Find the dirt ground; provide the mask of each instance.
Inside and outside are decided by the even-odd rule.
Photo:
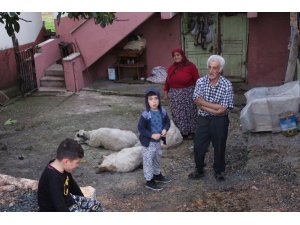
[[[265,211],[299,211],[300,199],[299,177],[300,167],[300,135],[286,137],[279,133],[242,133],[240,128],[239,114],[244,104],[242,93],[236,92],[235,100],[235,108],[230,115],[230,128],[227,146],[226,161],[227,159],[226,178],[225,182],[218,182],[214,179],[212,167],[213,159],[211,148],[206,158],[206,173],[204,178],[200,180],[189,180],[188,175],[194,168],[192,141],[186,140],[176,148],[165,150],[163,154],[162,163],[163,173],[172,178],[172,182],[165,185],[163,191],[155,192],[145,188],[143,174],[141,167],[130,173],[107,173],[96,174],[95,169],[102,155],[109,155],[110,151],[83,145],[85,152],[85,159],[73,175],[81,187],[90,185],[96,188],[97,197],[108,211],[126,212],[133,211],[144,212],[148,211],[157,212],[169,211],[176,212],[197,211],[201,212],[216,211]],[[106,95],[101,92],[91,91],[81,91],[80,93],[59,95],[52,95],[36,93],[28,97],[21,98],[5,107],[0,108],[0,173],[20,177],[38,180],[46,164],[54,157],[57,146],[65,137],[73,137],[78,129],[93,130],[102,127],[118,128],[132,131],[137,134],[137,122],[140,113],[144,108],[144,98],[140,97],[116,95]],[[18,120],[13,125],[3,125],[9,119]],[[127,87],[128,91],[136,89]]]

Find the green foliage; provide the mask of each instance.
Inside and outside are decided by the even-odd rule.
[[[54,19],[53,12],[49,13],[42,13],[42,19],[44,22],[44,23],[46,30],[51,30],[51,32],[55,32],[55,31]]]
[[[16,123],[18,121],[16,120],[9,119],[3,124],[6,125],[11,125]]]
[[[102,28],[105,28],[106,26],[111,24],[116,20],[115,13],[111,12],[59,12],[57,16],[58,26],[62,15],[66,14],[67,13],[69,18],[73,18],[74,20],[87,19],[94,19],[95,23],[95,24],[99,24]]]
[[[20,16],[20,12],[0,12],[0,23],[4,24],[8,35],[11,36],[16,32],[18,33],[20,29],[19,21],[20,19],[19,14]]]

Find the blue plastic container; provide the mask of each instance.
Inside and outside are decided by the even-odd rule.
[[[281,130],[282,130],[282,134],[286,136],[293,136],[297,134],[298,133],[298,129],[297,125],[296,118],[295,114],[292,112],[286,112],[279,114]]]

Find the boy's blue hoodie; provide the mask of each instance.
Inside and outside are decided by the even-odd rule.
[[[152,136],[151,129],[151,118],[150,107],[148,101],[148,96],[150,92],[151,92],[155,93],[158,97],[159,101],[158,111],[159,110],[162,116],[162,127],[168,131],[170,127],[170,120],[166,111],[161,105],[160,94],[157,90],[153,88],[148,88],[145,94],[145,100],[146,110],[142,112],[138,124],[138,128],[139,134],[140,132],[139,139],[140,141],[143,146],[148,147],[151,140],[151,134]]]

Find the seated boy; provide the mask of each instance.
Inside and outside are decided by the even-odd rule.
[[[38,204],[41,212],[66,212],[70,211],[77,212],[103,211],[100,201],[84,197],[79,187],[73,178],[71,174],[78,166],[81,160],[84,156],[84,152],[80,144],[79,144],[74,140],[68,138],[61,142],[57,150],[56,159],[51,160],[43,172],[39,181],[38,190]]]

